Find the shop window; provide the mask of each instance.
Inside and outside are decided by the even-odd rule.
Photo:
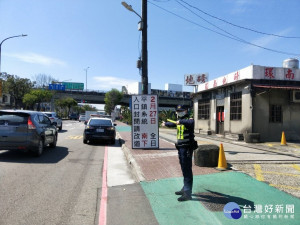
[[[242,118],[242,92],[238,92],[236,93],[231,93],[230,96],[230,120],[241,120]]]
[[[203,100],[199,100],[198,103],[198,119],[201,120],[207,120],[209,119],[210,111],[210,101],[209,99],[205,99]]]
[[[282,121],[282,106],[280,105],[271,105],[270,108],[270,122],[277,123],[281,123]]]

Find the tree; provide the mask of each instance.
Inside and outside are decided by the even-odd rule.
[[[169,109],[170,110],[164,110],[159,113],[159,119],[160,123],[162,121],[167,121],[167,119],[176,120],[177,120],[177,118],[175,112],[176,111],[173,111]]]
[[[96,107],[94,107],[91,105],[85,104],[87,105],[83,105],[82,107],[85,113],[86,110],[87,111],[97,111]]]
[[[104,109],[106,113],[111,114],[111,113],[114,109],[116,105],[118,105],[121,100],[123,96],[122,92],[121,92],[116,89],[112,89],[112,90],[106,93],[105,95],[104,102],[105,100],[105,105]]]
[[[42,74],[38,74],[33,77],[34,84],[36,88],[42,88],[50,86],[48,85],[54,82],[58,82],[58,80],[54,78],[50,75]]]
[[[80,105],[74,106],[72,107],[72,111],[78,114],[85,113],[87,111],[97,111],[96,107],[91,106],[93,105],[88,105],[88,104],[86,105]]]
[[[121,119],[122,121],[128,123],[126,124],[131,124],[132,122],[132,117],[131,112],[129,108],[130,107],[122,106],[121,107]]]
[[[38,112],[40,109],[40,104],[43,102],[49,102],[51,99],[53,95],[53,93],[47,90],[39,89],[34,89],[36,90],[31,90],[30,93],[25,94],[23,98],[23,103],[27,106],[25,107],[33,109],[34,105],[34,104],[38,103],[37,108]]]
[[[35,104],[36,102],[37,104],[37,96],[33,95],[29,93],[28,93],[26,94],[25,94],[23,98],[23,102],[26,106],[27,109],[33,109]]]
[[[66,116],[68,116],[72,107],[77,106],[78,103],[77,102],[75,99],[68,97],[66,98],[60,99],[55,101],[56,106],[60,107],[63,111],[65,111]]]
[[[33,84],[29,79],[25,78],[21,78],[16,75],[14,75],[4,74],[6,75],[2,77],[5,79],[4,86],[4,90],[5,92],[10,94],[13,101],[14,107],[18,108],[23,106],[22,100],[25,94],[29,93],[32,88],[33,88]],[[12,102],[11,105],[12,107]]]

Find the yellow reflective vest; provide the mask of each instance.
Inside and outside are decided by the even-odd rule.
[[[177,144],[188,144],[189,140],[190,142],[189,138],[189,134],[188,129],[184,126],[186,125],[184,125],[180,124],[182,125],[177,125]]]

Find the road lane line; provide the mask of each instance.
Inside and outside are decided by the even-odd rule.
[[[285,173],[275,172],[269,171],[265,171],[262,173],[269,174],[281,175],[286,176],[296,176],[294,177],[300,176],[300,174],[295,174]]]
[[[102,182],[102,190],[100,207],[99,218],[99,225],[106,225],[107,215],[107,160],[108,150],[108,146],[105,146],[104,161],[103,165]]]
[[[75,136],[69,136],[65,138],[68,139],[72,139],[74,140],[78,139],[82,139],[84,137],[82,135],[79,135]]]
[[[293,168],[299,171],[300,171],[300,166],[295,164],[293,164]]]
[[[270,186],[277,187],[285,189],[287,189],[300,190],[300,188],[298,187],[290,186],[286,185],[282,185],[270,184]]]
[[[264,181],[264,178],[262,172],[261,166],[259,164],[255,164],[253,165],[254,167],[256,178],[258,181]]]
[[[284,176],[293,176],[297,177],[300,176],[300,174],[283,173],[279,172],[267,171],[262,171],[262,173],[267,174],[283,175]],[[249,169],[243,169],[239,171],[241,171],[246,173],[250,173],[253,171]],[[288,166],[291,167],[293,166]]]

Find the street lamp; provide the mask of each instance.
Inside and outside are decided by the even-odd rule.
[[[141,20],[142,40],[142,94],[148,94],[148,62],[147,43],[147,0],[142,0],[142,16],[140,16],[137,12],[132,9],[132,6],[127,4],[126,2],[122,2],[121,4],[128,10],[135,13],[135,14],[139,16]]]
[[[90,67],[88,67],[84,69],[86,73],[86,93],[87,91],[87,72],[89,68]]]
[[[21,35],[13,36],[6,38],[3,40],[2,41],[0,44],[0,76],[1,74],[1,47],[3,42],[9,39],[19,37],[23,37],[27,36],[27,34],[23,34]]]

